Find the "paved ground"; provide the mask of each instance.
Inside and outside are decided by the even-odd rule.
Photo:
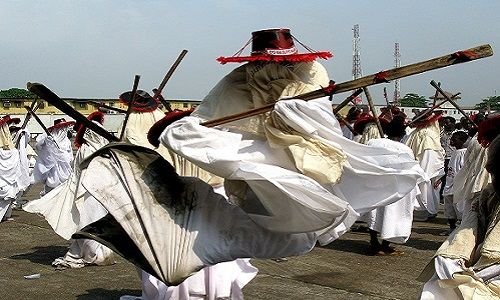
[[[363,232],[349,232],[338,240],[325,247],[317,247],[310,253],[304,256],[291,258],[286,262],[279,263],[269,260],[252,260],[252,264],[259,268],[259,275],[244,288],[245,299],[412,299],[416,299],[422,284],[415,279],[445,238],[438,234],[446,229],[445,221],[440,216],[431,222],[415,222],[412,236],[406,245],[398,248],[405,251],[405,255],[396,257],[377,257],[367,256],[365,252],[368,245],[369,235]],[[140,283],[134,267],[126,261],[121,259],[113,266],[56,271],[50,265],[54,258],[64,255],[68,242],[57,236],[41,217],[21,211],[13,211],[13,221],[0,223],[0,285],[2,289],[0,299],[77,299],[81,300],[118,299],[120,295],[127,294],[140,295]],[[38,191],[35,186],[26,197],[33,199]],[[40,274],[40,279],[25,279],[24,275]]]

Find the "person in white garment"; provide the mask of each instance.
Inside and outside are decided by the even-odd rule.
[[[87,225],[105,216],[107,212],[80,184],[81,173],[79,169],[80,163],[87,157],[108,143],[106,139],[88,129],[82,124],[75,124],[77,134],[75,140],[75,146],[79,149],[76,153],[72,173],[69,179],[49,192],[39,199],[32,200],[22,207],[27,212],[42,214],[56,233],[67,240],[71,239],[71,235]],[[76,239],[71,241],[69,249],[65,256],[55,259],[52,265],[58,269],[71,268],[80,268],[89,265],[109,265],[115,262],[112,250],[93,240],[87,239]],[[104,122],[104,114],[100,112],[93,112],[86,118],[101,127]]]
[[[19,157],[21,168],[21,176],[18,180],[18,184],[21,190],[21,192],[25,193],[34,181],[32,174],[32,165],[30,168],[30,161],[34,152],[32,148],[29,143],[31,138],[30,139],[30,134],[27,129],[15,126],[11,126],[9,129],[13,138],[13,142],[19,153]],[[15,207],[21,208],[23,203],[22,204],[20,198],[14,202]]]
[[[20,164],[19,152],[15,147],[9,129],[9,125],[14,124],[18,124],[21,120],[18,118],[12,118],[8,115],[0,118],[0,222],[8,220],[11,220],[12,207],[13,203],[18,199],[22,190],[22,183],[18,180],[22,178],[21,162]]]
[[[386,206],[377,208],[362,216],[361,220],[366,222],[368,226],[370,235],[370,246],[367,254],[380,256],[387,255],[402,255],[404,252],[393,247],[390,243],[404,244],[410,237],[413,218],[413,211],[418,191],[417,184],[414,189],[404,197],[398,201]],[[391,107],[391,113],[382,115],[379,118],[383,131],[387,135],[387,139],[380,139],[380,133],[378,129],[373,116],[369,115],[361,116],[355,124],[356,129],[363,132],[360,142],[361,141],[369,145],[376,145],[380,147],[392,147],[413,156],[412,150],[401,142],[405,134],[405,126],[406,115],[396,107]],[[378,238],[379,234],[382,241],[380,242]]]
[[[418,218],[421,220],[426,220],[431,217],[436,217],[439,206],[439,186],[436,186],[436,181],[444,175],[444,150],[441,145],[440,140],[440,130],[438,120],[442,117],[441,112],[434,111],[429,113],[417,121],[413,123],[414,130],[409,135],[406,141],[406,145],[412,149],[415,157],[426,174],[430,181],[422,182],[419,187],[421,193],[417,198],[418,202],[416,208],[417,212],[423,215]]]
[[[342,130],[343,135],[347,138],[353,140],[355,136],[355,134],[349,129],[347,125],[351,126],[352,127],[361,114],[362,110],[356,106],[352,106],[349,110],[345,118],[346,124],[342,120],[339,122]],[[358,136],[361,133],[357,133]]]
[[[460,221],[462,216],[454,199],[453,189],[455,176],[462,168],[465,162],[465,154],[467,150],[464,146],[468,139],[467,133],[463,131],[455,131],[450,138],[450,146],[454,148],[452,152],[448,163],[447,164],[447,168],[445,185],[443,190],[444,202],[444,213],[445,217],[448,221],[449,229],[445,232],[441,233],[441,235],[449,235],[452,231],[456,229],[456,224],[459,219]]]
[[[39,182],[44,184],[44,188],[40,194],[42,196],[61,184],[69,178],[72,172],[73,152],[71,142],[68,137],[68,130],[76,123],[73,121],[67,121],[63,118],[54,120],[54,125],[48,128],[49,135],[43,133],[36,138],[35,150],[38,154],[33,173],[35,182]]]
[[[182,282],[179,286],[170,286],[143,270],[139,270],[141,279],[142,291],[141,299],[150,300],[187,299],[205,298],[214,299],[229,297],[233,299],[238,299],[242,298],[242,288],[252,279],[257,275],[257,269],[250,264],[249,259],[238,259],[233,261],[220,263],[213,266],[206,267]],[[223,195],[224,191],[221,181],[217,181],[215,176],[211,175],[173,153],[169,156],[176,162],[175,168],[177,173],[182,176],[195,176],[203,179],[214,187],[217,192]],[[166,113],[162,119],[154,124],[148,131],[148,139],[153,146],[157,148],[160,147],[158,137],[165,127],[173,122],[191,114],[192,110],[180,111],[182,110],[174,110]],[[136,297],[126,295],[121,297],[122,300],[129,299],[136,299]],[[136,138],[135,141],[143,140]]]
[[[464,158],[464,167],[455,175],[453,188],[452,190],[455,197],[453,198],[459,210],[462,214],[466,211],[470,210],[472,199],[485,188],[488,183],[491,183],[491,178],[485,167],[487,159],[487,147],[482,147],[480,142],[478,140],[478,130],[476,127],[472,127],[469,131],[469,136],[472,136],[468,143],[467,149]],[[477,114],[471,117],[478,127],[482,127],[484,132],[485,126],[481,125],[485,119],[484,115]],[[500,127],[500,119],[490,118],[488,122],[492,122],[491,127]]]
[[[329,57],[328,52],[314,52],[299,54],[289,29],[280,28],[252,32],[252,52],[250,56],[238,56],[217,58],[222,63],[245,62],[228,74],[213,88],[191,115],[171,124],[160,136],[160,140],[166,147],[212,173],[224,178],[225,189],[230,201],[239,205],[259,225],[270,230],[288,232],[317,232],[321,244],[329,243],[348,230],[359,215],[398,200],[410,192],[421,177],[420,168],[413,158],[396,150],[363,145],[344,138],[327,97],[307,102],[292,97],[330,85],[326,69],[315,59]],[[276,102],[272,112],[246,118],[210,128],[200,125],[200,123],[257,108]],[[281,98],[291,99],[275,102]],[[400,157],[397,164],[393,159]]]
[[[491,175],[492,183],[488,185],[479,194],[474,197],[471,209],[465,213],[461,225],[448,238],[437,251],[433,259],[423,271],[419,279],[426,282],[423,288],[420,299],[430,300],[435,299],[498,299],[500,295],[500,225],[498,221],[500,217],[500,135],[493,140],[487,139],[488,148],[486,168]]]

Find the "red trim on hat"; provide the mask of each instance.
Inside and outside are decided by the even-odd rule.
[[[84,142],[84,141],[83,137],[86,129],[86,128],[87,127],[80,123],[76,123],[74,126],[78,128],[74,128],[77,132],[74,142],[74,145],[79,149]],[[102,125],[104,122],[104,115],[103,113],[99,111],[95,111],[88,115],[87,119],[91,121],[96,121]]]
[[[65,121],[61,122],[46,129],[49,131],[53,131],[52,130],[61,128],[75,125],[77,123],[74,121]]]
[[[221,57],[217,58],[217,61],[222,64],[233,62],[239,63],[246,62],[253,62],[257,61],[266,62],[310,62],[315,60],[319,58],[324,59],[328,59],[334,56],[332,53],[327,51],[321,52],[314,52],[301,54],[281,55],[259,54],[260,55],[245,56]]]
[[[10,125],[13,124],[19,124],[20,122],[20,118],[11,118],[11,116],[10,115],[6,115],[0,119],[0,126],[4,124]]]

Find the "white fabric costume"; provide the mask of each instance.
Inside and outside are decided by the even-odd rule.
[[[34,170],[34,176],[35,182],[41,182],[45,184],[45,193],[58,186],[70,177],[72,171],[73,153],[71,142],[66,135],[69,129],[68,125],[60,128],[54,128],[51,132],[51,137],[46,134],[39,135],[36,140],[35,148],[38,154],[37,161]]]
[[[417,195],[419,194],[418,183],[410,192],[398,201],[395,202],[386,206],[377,208],[371,211],[363,217],[363,221],[365,221],[370,229],[377,231],[380,235],[381,239],[394,243],[402,244],[407,241],[411,234],[413,218],[413,213]],[[372,139],[368,141],[368,145],[378,147],[382,147],[396,150],[405,155],[413,157],[413,153],[411,149],[402,143],[393,141],[388,139]],[[422,177],[425,178],[425,173],[421,169]]]
[[[238,259],[234,261],[221,263],[214,266],[209,266],[198,272],[184,281],[178,286],[169,286],[159,280],[146,272],[141,270],[142,293],[142,299],[148,300],[186,299],[187,295],[203,297],[208,297],[208,299],[216,299],[213,297],[225,297],[231,294],[241,294],[241,288],[253,278],[257,273],[257,269],[250,264],[249,260]],[[161,110],[157,109],[151,112],[132,112],[129,117],[124,136],[129,143],[149,148],[153,148],[147,139],[147,133],[153,124],[162,119],[165,115]],[[199,178],[212,185],[218,186],[222,183],[220,179],[205,171],[181,157],[170,151],[161,144],[160,147],[154,150],[161,154],[166,160],[170,162],[180,176],[191,176]],[[125,299],[129,296],[122,296]]]
[[[30,166],[29,157],[32,153],[29,152],[33,150],[29,144],[30,138],[30,133],[25,129],[20,129],[16,134],[13,140],[15,144],[17,141],[17,148],[19,152],[19,157],[21,168],[21,176],[18,181],[19,186],[22,191],[25,191],[34,180],[31,171]]]
[[[68,180],[49,192],[39,199],[33,200],[23,206],[24,210],[29,212],[42,214],[57,234],[66,239],[69,240],[72,234],[89,224],[105,216],[107,212],[98,201],[89,194],[81,185],[80,181],[81,173],[79,169],[79,164],[87,157],[108,143],[107,140],[87,128],[84,134],[84,142],[78,150],[75,157],[73,172]],[[53,265],[57,266],[77,268],[90,264],[105,265],[114,263],[113,253],[110,249],[95,241],[84,239],[73,240],[69,250],[65,256],[54,261]]]
[[[500,225],[498,221],[500,217],[500,201],[489,184],[481,193],[474,196],[472,209],[465,214],[459,228],[453,232],[437,251],[434,258],[426,267],[419,278],[421,280],[429,280],[425,283],[420,299],[430,300],[447,299],[498,299],[500,294]]]
[[[0,125],[0,221],[1,221],[10,217],[12,208],[11,206],[13,201],[15,201],[21,189],[18,179],[22,177],[21,167],[18,150],[14,146],[8,125],[9,124],[5,123]]]
[[[179,155],[185,157],[204,169],[225,179],[226,191],[231,199],[242,207],[256,223],[270,230],[282,232],[316,232],[321,235],[319,241],[324,244],[330,242],[346,231],[361,214],[399,200],[411,191],[421,176],[418,171],[412,168],[418,164],[410,156],[393,165],[397,153],[388,149],[365,146],[344,138],[338,122],[333,114],[330,103],[326,98],[308,102],[297,100],[278,101],[272,113],[244,119],[223,125],[224,131],[199,125],[201,121],[214,119],[266,105],[284,97],[291,97],[327,86],[329,77],[323,66],[317,62],[288,64],[269,63],[263,64],[249,63],[239,67],[223,78],[205,98],[192,115],[170,125],[162,134],[160,141]]]
[[[470,210],[471,199],[491,182],[490,176],[485,167],[487,159],[487,148],[481,146],[477,140],[477,135],[470,140],[464,158],[465,161],[462,169],[455,175],[453,188],[454,200],[457,204],[459,208],[463,208],[462,212]]]
[[[149,273],[168,284],[178,284],[204,267],[222,262],[248,257],[269,258],[303,254],[311,250],[316,241],[316,234],[295,234],[272,232],[258,225],[239,207],[231,204],[222,196],[214,192],[211,186],[197,178],[191,177],[178,177],[173,168],[160,158],[158,153],[146,148],[125,144],[118,144],[111,147],[104,147],[83,165],[81,184],[107,209],[110,214],[120,225],[151,266]],[[95,172],[101,175],[96,178]],[[171,191],[177,190],[180,195]]]
[[[417,196],[418,204],[416,208],[418,210],[425,210],[432,215],[436,215],[439,207],[439,188],[435,189],[433,185],[435,181],[444,175],[444,151],[440,143],[440,129],[437,121],[435,121],[424,128],[418,128],[411,132],[405,144],[410,147],[414,154],[415,158],[419,161],[420,165],[425,172],[430,181],[421,182],[419,188],[421,193]]]

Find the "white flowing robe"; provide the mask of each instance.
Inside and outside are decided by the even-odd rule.
[[[12,201],[14,201],[21,189],[18,179],[22,177],[21,166],[19,156],[19,151],[14,147],[7,123],[2,125],[0,125],[0,221],[4,218],[10,217],[11,207]]]
[[[410,157],[404,158],[395,150],[363,145],[344,138],[339,125],[333,114],[330,102],[325,98],[307,102],[300,100],[283,100],[276,103],[274,111],[287,125],[297,131],[306,141],[319,141],[324,145],[340,150],[346,158],[341,175],[338,182],[319,182],[298,172],[296,165],[284,148],[271,147],[265,138],[231,128],[231,131],[209,128],[199,125],[202,120],[195,117],[187,117],[170,125],[160,137],[160,141],[179,155],[184,156],[206,170],[226,179],[245,182],[249,186],[236,196],[242,201],[240,205],[256,223],[270,230],[281,232],[316,232],[321,235],[319,241],[324,244],[332,241],[349,228],[359,215],[375,208],[393,203],[408,194],[423,177],[416,168],[419,163]],[[323,164],[329,166],[328,156],[318,164],[314,159],[323,157],[306,151],[302,162],[311,169],[318,168],[320,173]],[[322,170],[327,173],[338,170],[331,168]],[[397,157],[402,158],[395,164]]]
[[[18,141],[19,161],[20,161],[21,175],[18,180],[19,188],[23,191],[25,191],[33,181],[32,176],[30,171],[29,160],[28,155],[31,147],[29,146],[30,134],[26,129],[23,129],[18,131],[13,141]]]
[[[412,227],[414,206],[415,206],[416,198],[419,192],[418,183],[413,190],[398,201],[386,206],[377,208],[369,213],[365,218],[369,228],[380,233],[381,238],[390,242],[402,244],[406,242],[410,236]],[[413,157],[413,153],[411,149],[402,143],[393,141],[386,139],[373,139],[368,142],[368,145],[393,149]],[[421,169],[422,177],[425,178],[425,173]]]
[[[159,280],[155,277],[141,270],[141,278],[143,294],[143,299],[148,300],[184,299],[194,295],[205,295],[210,299],[214,299],[214,297],[225,297],[232,293],[241,293],[241,288],[253,278],[257,273],[257,269],[252,266],[248,259],[237,259],[237,260],[206,267],[187,279],[177,286],[169,286]],[[151,112],[134,112],[130,114],[124,134],[125,140],[133,144],[153,149],[153,147],[147,139],[147,134],[152,125],[163,118],[165,115],[161,110],[157,109]],[[170,162],[180,176],[191,176],[199,178],[213,185],[221,185],[221,180],[198,167],[182,157],[170,151],[161,144],[160,147],[155,149],[163,157]],[[242,281],[241,278],[247,278]]]
[[[434,188],[434,182],[442,176],[444,175],[444,150],[440,143],[440,134],[438,122],[436,121],[427,127],[414,129],[410,134],[405,144],[410,147],[430,181],[421,182],[419,188],[421,193],[417,197],[418,202],[416,208],[418,210],[427,210],[429,214],[435,215],[438,211],[439,205],[439,188]]]
[[[107,213],[103,206],[82,187],[80,181],[81,173],[78,165],[87,157],[108,143],[108,141],[91,130],[87,129],[84,134],[84,142],[78,150],[75,157],[73,172],[68,180],[49,192],[39,199],[32,200],[22,207],[25,211],[33,213],[38,213],[44,216],[56,233],[65,239],[69,240],[72,234],[86,226],[104,217]],[[105,265],[114,263],[114,261],[111,250],[103,245],[95,241],[86,239],[81,239],[77,240],[73,240],[69,250],[64,258],[56,259],[55,263],[65,264],[72,267],[82,267],[88,264],[92,264]]]
[[[50,188],[55,188],[69,178],[72,172],[73,152],[71,143],[67,136],[68,127],[66,127],[53,129],[51,133],[52,137],[48,137],[45,133],[37,137],[35,147],[38,155],[33,174],[34,174],[35,182],[41,182]]]

